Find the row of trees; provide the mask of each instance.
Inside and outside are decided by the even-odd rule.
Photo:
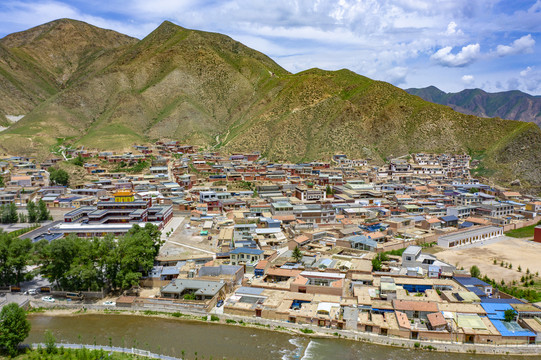
[[[104,287],[111,289],[123,290],[137,285],[143,273],[150,271],[159,252],[162,242],[160,238],[161,233],[155,225],[148,223],[144,227],[134,226],[126,235],[116,239],[112,236],[107,236],[103,238],[82,239],[73,235],[49,242],[45,240],[32,244],[29,239],[21,239],[0,231],[0,285],[4,286],[13,285],[32,278],[36,274],[26,271],[27,265],[34,264],[39,266],[38,271],[56,285],[65,290],[77,291],[88,290],[99,290]]]
[[[12,204],[2,205],[0,207],[0,221],[2,224],[6,224],[17,223],[19,220],[19,216],[17,212],[17,208],[15,204],[11,203]]]
[[[34,223],[44,221],[51,219],[50,213],[44,201],[40,199],[37,205],[32,201],[29,201],[27,205],[27,214],[28,222]]]
[[[33,223],[49,220],[51,217],[50,213],[45,203],[41,200],[40,200],[37,205],[33,201],[28,202],[26,209],[27,209],[27,213],[18,213],[17,206],[13,203],[5,205],[0,205],[0,223],[6,224],[10,224],[19,222],[24,223],[28,222]]]
[[[136,224],[128,233],[117,240],[112,236],[88,240],[72,236],[48,242],[44,240],[35,244],[36,263],[40,265],[40,273],[64,290],[98,290],[103,287],[120,290],[129,288],[138,284],[142,274],[151,270],[162,243],[160,239],[161,234],[156,225],[147,223],[143,229]]]
[[[536,302],[541,301],[541,293],[533,289],[526,289],[514,286],[515,282],[514,280],[511,284],[506,284],[503,280],[499,283],[495,280],[488,277],[487,275],[481,276],[481,272],[479,268],[474,264],[470,269],[470,273],[472,277],[476,277],[488,283],[500,291],[513,296],[520,299],[524,299],[530,302]],[[525,287],[535,285],[535,282],[532,278],[530,282],[523,281]]]

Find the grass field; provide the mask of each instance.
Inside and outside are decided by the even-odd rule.
[[[534,235],[534,230],[536,226],[541,225],[541,221],[536,224],[517,229],[506,232],[505,235],[508,236],[516,238],[524,238],[533,237]]]

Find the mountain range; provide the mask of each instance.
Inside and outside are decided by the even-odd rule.
[[[33,155],[39,158],[50,156],[50,150],[60,144],[83,145],[87,148],[117,150],[129,149],[131,145],[161,140],[178,140],[210,149],[220,149],[225,152],[258,151],[271,160],[303,161],[328,158],[338,152],[357,158],[383,159],[415,152],[466,152],[482,161],[477,173],[505,183],[517,179],[533,186],[541,185],[541,130],[534,123],[477,117],[456,112],[448,107],[427,102],[388,83],[372,80],[348,70],[330,71],[311,69],[293,75],[265,55],[221,34],[186,29],[166,21],[142,40],[73,20],[61,19],[0,39],[0,124],[0,148],[4,153]]]
[[[409,94],[416,95],[427,101],[442,105],[446,105],[461,113],[484,117],[498,117],[504,119],[533,122],[541,127],[541,96],[534,96],[517,90],[494,93],[488,93],[480,89],[466,89],[456,93],[446,93],[434,86],[430,86],[425,88],[415,88],[405,89]]]

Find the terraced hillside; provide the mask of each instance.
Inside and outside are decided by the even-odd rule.
[[[0,43],[10,55],[16,49],[31,49],[41,45],[40,52],[25,51],[28,63],[35,64],[35,75],[13,71],[7,73],[23,85],[18,90],[30,100],[19,106],[26,116],[0,133],[0,145],[6,153],[31,153],[45,158],[49,149],[60,141],[102,149],[125,149],[136,143],[173,139],[229,151],[260,151],[270,159],[295,161],[327,158],[335,152],[344,152],[352,156],[379,159],[415,151],[468,152],[481,156],[486,173],[503,182],[519,178],[533,185],[541,184],[541,131],[534,124],[497,119],[487,119],[458,113],[445,106],[429,103],[387,83],[372,80],[347,70],[333,72],[313,69],[296,74],[289,73],[266,56],[223,35],[185,29],[166,21],[141,41],[72,20],[59,20],[24,32],[6,37]],[[53,45],[57,35],[61,45],[72,33],[88,40],[86,46],[71,49]],[[11,115],[15,110],[0,102],[0,112]],[[94,40],[91,35],[100,31],[108,35]],[[1,84],[3,93],[11,92]]]

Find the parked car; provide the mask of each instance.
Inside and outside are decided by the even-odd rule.
[[[40,299],[43,301],[53,303],[55,302],[55,299],[53,297],[49,296],[44,296]]]
[[[108,306],[116,306],[116,302],[114,301],[105,301],[104,300],[103,305]]]
[[[38,290],[36,289],[30,289],[26,291],[25,290],[24,295],[34,295],[38,294]]]
[[[224,301],[222,300],[218,300],[217,305],[217,307],[221,307],[224,303]]]

